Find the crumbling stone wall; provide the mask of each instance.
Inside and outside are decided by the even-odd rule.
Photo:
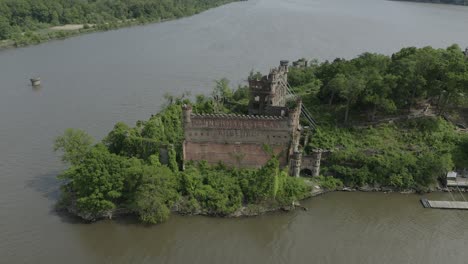
[[[190,106],[184,106],[183,112],[185,140],[183,146],[184,161],[199,161],[204,160],[211,164],[215,164],[222,162],[227,165],[239,167],[261,167],[270,159],[271,155],[265,149],[265,145],[269,145],[273,153],[279,156],[280,165],[285,166],[288,164],[289,157],[292,153],[294,146],[298,144],[300,134],[298,133],[299,117],[298,110],[290,111],[288,116],[263,116],[214,114],[213,115],[197,114],[192,114]]]
[[[288,65],[288,61],[281,61],[279,67],[271,69],[269,74],[264,76],[259,79],[250,79],[249,82],[250,93],[249,110],[249,114],[254,115],[266,115],[265,109],[269,106],[285,106],[286,102],[287,90],[283,84],[287,82]]]
[[[315,149],[310,155],[306,155],[302,156],[302,161],[300,165],[302,170],[306,169],[311,171],[311,175],[309,175],[313,177],[321,175],[320,174],[320,166],[322,154],[322,150],[318,149]]]
[[[249,115],[205,114],[193,114],[190,106],[183,106],[183,116],[185,139],[183,146],[183,155],[184,161],[206,161],[210,164],[216,164],[220,162],[230,166],[257,168],[263,166],[271,157],[271,153],[265,150],[266,145],[277,156],[282,167],[287,166],[294,157],[294,153],[298,152],[301,133],[299,118],[301,113],[302,101],[297,97],[295,103],[285,105],[288,98],[287,78],[288,70],[288,61],[281,61],[280,66],[271,70],[269,74],[257,79],[249,79],[249,86],[250,97],[249,106]],[[297,170],[301,163],[300,159],[294,162]],[[294,99],[290,95],[289,100]]]

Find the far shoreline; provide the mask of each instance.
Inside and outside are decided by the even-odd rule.
[[[0,40],[0,51],[8,49],[22,48],[46,43],[59,40],[63,40],[75,37],[93,33],[102,33],[108,31],[119,30],[119,29],[156,24],[173,21],[180,19],[191,17],[192,16],[184,16],[184,17],[159,20],[144,22],[134,20],[122,22],[119,24],[115,24],[107,28],[102,28],[110,24],[98,25],[94,25],[86,27],[87,24],[66,24],[52,27],[48,28],[53,34],[52,36],[48,35],[47,39],[42,39],[38,42],[30,42],[23,44],[19,44],[12,39],[4,40]],[[69,29],[75,26],[82,26],[81,28],[77,28]],[[37,31],[33,33],[37,33]]]
[[[246,0],[232,0],[206,9],[191,15],[170,18],[150,20],[140,19],[131,19],[115,22],[109,22],[102,24],[65,24],[53,26],[46,29],[37,30],[31,33],[36,34],[37,38],[34,40],[29,40],[24,43],[18,42],[12,39],[0,40],[0,51],[8,49],[28,47],[45,43],[57,40],[62,40],[87,34],[103,32],[125,28],[129,28],[137,26],[143,26],[152,24],[156,24],[173,21],[198,15],[206,11],[236,2],[248,1]]]

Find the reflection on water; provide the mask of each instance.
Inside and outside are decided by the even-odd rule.
[[[33,91],[38,92],[40,92],[42,88],[42,85],[33,85],[31,86]]]

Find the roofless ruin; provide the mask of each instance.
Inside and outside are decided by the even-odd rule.
[[[320,149],[313,151],[312,155],[302,155],[302,149],[307,143],[310,129],[315,128],[315,123],[310,114],[304,107],[300,98],[293,93],[287,82],[288,66],[288,61],[281,61],[279,67],[271,69],[269,74],[259,79],[249,79],[250,98],[248,115],[228,114],[192,114],[192,108],[188,105],[183,106],[183,120],[185,139],[183,146],[183,155],[184,161],[206,161],[210,164],[216,164],[221,162],[229,166],[245,168],[258,168],[265,164],[271,157],[271,152],[278,156],[281,167],[289,166],[291,175],[298,176],[302,170],[311,176],[319,175],[321,153]],[[299,122],[301,114],[310,126],[305,128]]]

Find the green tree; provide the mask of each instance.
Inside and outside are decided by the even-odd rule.
[[[72,165],[77,165],[81,163],[91,148],[92,148],[93,138],[85,132],[81,130],[68,128],[63,135],[58,137],[55,139],[54,148],[55,151],[59,150],[63,151],[62,161],[63,161]]]
[[[229,81],[225,78],[221,78],[223,79],[217,80],[215,82],[215,86],[212,93],[212,97],[215,103],[215,111],[219,112],[224,110],[224,104],[229,101],[230,101],[233,95],[233,91],[232,90],[229,86]]]
[[[179,196],[176,190],[177,184],[176,178],[173,172],[167,166],[149,166],[145,165],[140,169],[141,183],[137,189],[135,195],[133,206],[142,221],[146,223],[155,224],[167,220],[170,214],[170,209]]]
[[[363,90],[364,90],[365,86],[365,82],[362,76],[357,75],[353,75],[353,76],[347,78],[347,82],[346,86],[344,86],[342,90],[339,91],[341,97],[345,99],[345,113],[344,122],[347,123],[349,118],[349,113],[350,109],[352,106],[357,100]]]
[[[119,154],[121,155],[125,155],[132,152],[128,149],[128,143],[129,145],[128,138],[132,132],[129,126],[122,122],[117,122],[114,126],[113,130],[103,139],[103,142],[111,153]]]
[[[330,80],[326,86],[324,87],[324,91],[328,92],[330,94],[329,105],[332,105],[335,95],[346,89],[347,84],[348,85],[346,76],[344,74],[338,73],[334,78]]]
[[[7,18],[0,15],[0,40],[5,39],[11,38],[10,37],[12,33],[12,27],[11,27]]]
[[[374,120],[376,113],[378,109],[382,110],[386,113],[390,113],[396,111],[396,105],[392,99],[391,95],[396,87],[396,83],[397,79],[395,76],[388,74],[384,76],[376,72],[375,72],[367,76],[367,82],[362,101],[366,104],[371,105],[371,120]]]
[[[76,197],[76,202],[78,209],[82,212],[97,215],[116,208],[116,203],[122,195],[122,191],[124,187],[124,169],[128,168],[130,164],[125,158],[108,152],[104,145],[98,144],[86,153],[79,163],[75,164],[58,177],[69,180],[69,184]],[[65,155],[71,154],[67,152]]]
[[[242,173],[240,183],[242,189],[246,200],[250,203],[255,203],[263,201],[270,200],[274,199],[279,189],[279,174],[280,176],[279,162],[276,158],[272,158],[263,166],[258,170],[252,173]]]

